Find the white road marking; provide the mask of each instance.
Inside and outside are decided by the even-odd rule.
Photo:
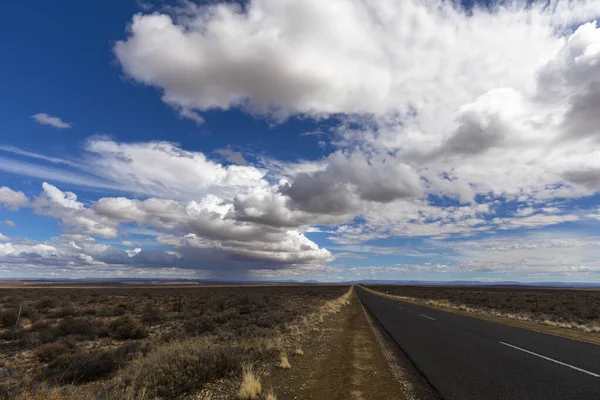
[[[419,315],[425,318],[429,318],[428,319],[436,321],[434,320],[436,319],[423,314],[421,314]]]
[[[404,308],[400,306],[396,306],[398,307],[397,308],[402,309]]]
[[[501,344],[521,351],[541,358],[570,368],[587,374],[597,378],[600,378],[600,374],[598,374],[579,368],[553,359],[533,352],[529,351],[513,345],[503,342],[498,342]]]

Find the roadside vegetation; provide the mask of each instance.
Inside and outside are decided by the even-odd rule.
[[[301,345],[302,337],[318,326],[329,313],[337,312],[348,300],[350,291],[347,286],[267,286],[263,287],[139,288],[99,288],[1,289],[0,295],[0,399],[165,399],[186,398],[218,382],[236,380],[234,398],[275,398],[268,388],[262,388],[256,370],[280,367]]]
[[[410,286],[398,285],[371,285],[366,288],[382,293],[395,296],[405,300],[438,307],[452,309],[477,314],[488,315],[553,327],[558,327],[584,333],[600,334],[600,291],[594,290],[564,289],[533,288],[477,287]]]

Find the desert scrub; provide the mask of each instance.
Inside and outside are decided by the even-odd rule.
[[[204,338],[196,338],[188,340],[166,344],[149,353],[146,357],[137,359],[122,371],[122,384],[127,384],[131,386],[136,394],[144,394],[151,398],[155,397],[175,399],[194,390],[199,390],[207,383],[223,378],[232,377],[241,373],[244,365],[269,357],[274,358],[277,353],[276,349],[270,349],[260,343],[247,343],[243,345],[229,346],[217,345]]]
[[[132,339],[138,339],[142,338],[146,336],[146,332],[144,328],[135,318],[130,315],[124,315],[111,322],[109,326],[109,331],[112,336],[117,339],[123,340]]]
[[[54,342],[41,345],[37,348],[35,352],[35,356],[42,362],[46,363],[51,362],[69,352],[77,348],[76,344],[73,341],[64,339]]]
[[[0,322],[4,328],[9,329],[14,328],[16,325],[19,316],[19,312],[18,309],[7,309],[9,310],[4,310],[0,312]]]
[[[24,311],[18,329],[0,329],[3,368],[13,368],[15,374],[0,380],[0,393],[11,393],[4,398],[37,398],[30,393],[41,393],[40,398],[47,398],[51,392],[62,399],[148,400],[161,394],[163,398],[179,398],[217,379],[225,378],[240,379],[243,363],[277,366],[281,351],[293,355],[302,335],[314,328],[327,312],[335,312],[347,297],[340,299],[348,290],[348,286],[308,286],[236,287],[188,287],[50,288],[0,289],[0,312]],[[151,344],[137,350],[123,345],[137,346],[140,337]]]
[[[56,358],[45,367],[39,379],[49,381],[60,384],[76,384],[94,381],[109,376],[132,359],[143,350],[144,346],[139,343],[128,343],[114,350],[94,351],[81,351],[64,353]]]

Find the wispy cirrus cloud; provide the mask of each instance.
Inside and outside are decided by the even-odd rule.
[[[71,128],[73,124],[62,121],[61,118],[44,113],[33,114],[32,117],[33,119],[40,124],[45,125],[51,126],[58,129],[64,129]]]

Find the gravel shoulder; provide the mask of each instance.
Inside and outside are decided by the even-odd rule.
[[[349,304],[314,330],[302,343],[304,355],[290,355],[291,369],[275,369],[264,379],[267,387],[273,388],[278,399],[404,399],[428,399],[434,397],[421,396],[424,387],[423,383],[413,384],[419,377],[408,360],[401,361],[402,354],[385,336],[363,307],[355,293],[353,293]]]

